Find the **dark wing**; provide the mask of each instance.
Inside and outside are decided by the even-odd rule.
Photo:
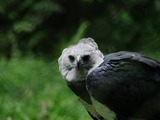
[[[117,117],[117,118],[121,118],[126,119],[130,117],[147,118],[151,120],[160,117],[159,112],[160,114],[160,63],[152,59],[138,53],[132,52],[127,52],[123,51],[121,52],[113,53],[106,56],[103,63],[87,76],[87,88],[91,96],[98,101],[106,106],[107,106],[116,113]]]
[[[80,81],[72,83],[69,82],[67,83],[69,88],[79,97],[79,100],[86,109],[89,115],[90,115],[93,120],[97,120],[102,117],[99,116],[101,115],[97,115],[99,114],[95,112],[91,112],[91,111],[95,111],[94,108],[90,107],[92,108],[89,107],[92,106],[92,105],[91,101],[90,96],[86,88],[86,86],[85,79],[84,81]],[[94,117],[95,116],[97,117]]]
[[[83,81],[73,82],[74,83],[67,82],[68,87],[79,97],[89,104],[91,104],[90,96],[87,90],[86,89],[86,84],[84,79]]]

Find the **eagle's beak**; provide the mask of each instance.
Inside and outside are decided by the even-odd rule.
[[[77,68],[79,71],[81,64],[81,59],[80,55],[78,55],[76,61],[77,59]]]

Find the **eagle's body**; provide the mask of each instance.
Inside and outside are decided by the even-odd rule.
[[[59,59],[60,70],[63,76],[71,90],[78,96],[81,102],[94,120],[130,120],[133,118],[139,120],[160,120],[160,63],[152,59],[138,53],[132,52],[123,51],[110,54],[104,57],[102,53],[98,49],[98,47],[94,41],[89,38],[88,39],[84,39],[76,45],[70,47],[62,53],[62,55]],[[75,65],[73,68],[67,67],[74,63]],[[67,75],[73,76],[69,78]],[[68,57],[71,60],[67,61]],[[67,74],[66,71],[71,73]],[[87,58],[83,57],[87,55]],[[81,44],[85,42],[85,44]]]
[[[106,106],[112,110],[116,116],[114,119],[123,120],[128,120],[131,118],[143,119],[148,120],[159,120],[160,118],[160,64],[154,60],[140,54],[133,52],[129,52],[123,51],[121,52],[113,53],[106,56],[102,64],[98,67],[91,73],[87,76],[86,85],[88,91],[93,98],[97,101],[105,106]]]

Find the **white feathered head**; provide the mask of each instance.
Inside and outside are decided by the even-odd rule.
[[[59,68],[60,72],[64,79],[68,82],[80,81],[85,80],[87,74],[90,72],[101,63],[102,63],[104,57],[100,50],[99,51],[98,46],[92,38],[83,38],[85,39],[81,39],[77,44],[69,46],[69,47],[64,49],[61,56],[60,56],[58,60]]]

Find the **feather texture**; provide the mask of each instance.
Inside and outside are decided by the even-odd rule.
[[[122,51],[109,54],[104,57],[102,53],[98,48],[98,46],[95,41],[91,38],[85,38],[80,40],[77,44],[69,46],[69,47],[64,49],[61,55],[58,60],[60,73],[66,81],[69,88],[77,95],[79,100],[84,106],[93,120],[132,120],[132,118],[135,120],[159,120],[160,118],[160,71],[160,63],[153,59],[139,53],[134,52]]]
[[[106,56],[104,62],[91,73],[87,76],[86,85],[87,85],[87,89],[91,96],[99,102],[103,104],[105,106],[107,106],[116,113],[118,120],[127,120],[130,118],[136,118],[141,119],[154,120],[158,118],[160,119],[160,104],[157,102],[160,101],[160,63],[152,59],[138,53],[122,51],[122,52],[113,53]],[[152,102],[154,101],[158,103],[157,104]]]

